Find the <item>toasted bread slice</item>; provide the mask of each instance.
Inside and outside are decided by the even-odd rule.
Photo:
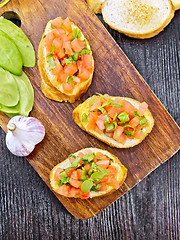
[[[67,197],[84,198],[89,198],[98,197],[104,195],[109,194],[116,190],[122,185],[126,178],[127,174],[127,169],[123,166],[118,158],[112,154],[105,150],[100,149],[96,148],[85,148],[87,149],[82,149],[72,155],[75,157],[81,156],[80,162],[83,158],[83,154],[84,156],[92,153],[96,156],[97,153],[103,154],[106,160],[109,159],[109,166],[113,166],[116,170],[114,173],[112,172],[107,176],[106,177],[106,185],[105,189],[101,189],[94,191],[92,189],[86,193],[85,192],[85,197],[81,191],[81,187],[78,188],[78,187],[74,189],[74,183],[72,186],[70,180],[67,184],[71,186],[66,186],[65,189],[61,188],[58,183],[59,181],[56,175],[60,176],[60,172],[62,173],[65,169],[70,179],[72,179],[72,177],[75,181],[77,175],[72,172],[77,170],[77,168],[71,168],[72,164],[72,159],[71,155],[65,160],[57,165],[51,170],[50,175],[50,183],[54,191]],[[86,165],[82,163],[82,165],[78,167],[78,169],[85,168],[87,169]],[[87,171],[86,175],[88,176],[88,179],[92,179],[92,175],[88,174],[91,171]],[[107,167],[103,169],[108,171],[112,167]],[[82,183],[84,180],[77,178],[78,180],[77,181]],[[94,160],[88,163],[88,164],[92,166],[92,162],[93,162],[94,165]],[[101,181],[101,179],[97,182],[103,182],[103,178]],[[114,187],[113,182],[113,180],[116,184]],[[96,160],[95,164],[99,165]],[[107,178],[109,175],[109,181]],[[95,184],[94,181],[93,179],[93,183]],[[74,193],[75,191],[75,194],[71,194]],[[71,169],[73,170],[68,170]]]
[[[59,81],[57,75],[53,74],[53,70],[50,70],[49,64],[47,60],[47,56],[48,52],[46,46],[47,45],[44,37],[43,37],[40,42],[38,50],[38,66],[41,83],[41,87],[43,92],[45,96],[53,100],[61,102],[64,101],[68,101],[72,103],[76,100],[80,98],[88,89],[92,81],[93,74],[94,68],[94,61],[92,56],[92,65],[91,73],[88,79],[84,81],[85,80],[81,81],[74,86],[73,92],[69,93],[64,91],[62,82]],[[52,26],[52,20],[48,22],[44,32],[43,36],[46,36],[49,32],[53,31]],[[92,55],[92,51],[91,51],[89,43],[88,43],[81,31],[81,37],[80,39],[86,43],[86,47],[90,52],[91,57]],[[72,29],[78,28],[75,24],[71,22],[71,25]],[[69,56],[66,53],[65,57]]]
[[[172,4],[170,0],[161,0],[157,1],[153,0],[149,1],[145,0],[129,0],[125,1],[121,0],[118,1],[114,0],[107,0],[104,4],[102,8],[102,12],[103,16],[105,22],[113,28],[126,35],[131,37],[143,39],[152,37],[156,35],[164,29],[170,22],[174,15],[174,9]]]
[[[73,116],[74,120],[79,127],[93,136],[111,146],[111,147],[122,148],[129,148],[134,146],[138,144],[150,133],[152,129],[154,124],[154,120],[150,111],[147,108],[143,116],[143,118],[146,118],[147,122],[146,126],[142,126],[142,135],[140,131],[139,136],[135,131],[134,136],[136,137],[130,136],[132,137],[128,136],[125,137],[124,130],[122,133],[124,138],[119,141],[116,136],[114,139],[115,129],[114,127],[114,132],[110,131],[111,135],[107,134],[104,133],[105,127],[100,130],[100,129],[96,127],[97,123],[96,121],[95,128],[96,129],[89,129],[88,125],[88,121],[83,121],[84,116],[88,116],[90,114],[91,102],[91,97],[84,102],[76,107],[73,112]],[[115,101],[116,103],[116,99],[117,99],[123,102],[124,100],[128,102],[134,107],[133,111],[136,110],[138,111],[139,107],[140,107],[141,103],[133,99],[128,98],[124,97],[110,97],[110,99]],[[140,125],[140,122],[135,128],[139,129]],[[118,122],[119,121],[116,115],[116,121]],[[128,115],[132,117],[132,112]],[[124,125],[122,124],[118,124],[122,127]],[[128,121],[124,123],[128,123],[131,121]],[[112,122],[112,117],[110,121]],[[142,118],[142,117],[139,116],[139,118]],[[97,119],[100,120],[100,117]],[[117,124],[116,125],[117,128]]]
[[[180,0],[171,0],[175,10],[176,10],[180,9]]]
[[[106,1],[104,0],[87,0],[87,3],[92,10],[93,10],[95,14],[101,14],[102,13],[102,9],[103,3]]]

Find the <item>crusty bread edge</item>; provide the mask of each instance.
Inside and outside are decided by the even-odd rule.
[[[112,147],[121,148],[129,148],[134,146],[142,142],[145,138],[151,131],[154,125],[154,120],[152,115],[148,108],[146,111],[145,115],[146,119],[147,117],[149,121],[149,125],[146,127],[144,128],[146,129],[144,138],[142,139],[133,139],[132,141],[133,143],[126,145],[119,143],[113,139],[108,137],[103,134],[100,134],[95,131],[91,130],[86,130],[80,118],[80,114],[88,100],[88,98],[86,101],[76,107],[73,112],[73,118],[76,124],[83,130],[87,132],[91,135],[93,136]],[[122,97],[121,99],[123,100],[123,99],[128,101],[129,100],[132,104],[132,102],[139,105],[141,103],[131,98]],[[115,99],[117,97],[110,97]]]
[[[119,188],[121,187],[125,180],[127,176],[127,169],[120,161],[116,156],[105,150],[100,149],[96,148],[86,148],[80,150],[73,154],[76,155],[80,152],[82,152],[88,149],[92,150],[94,152],[100,152],[106,155],[112,159],[113,159],[113,162],[119,169],[117,177],[119,184]],[[53,190],[54,191],[57,193],[58,193],[59,186],[57,188],[54,182],[54,178],[53,177],[58,167],[61,167],[62,165],[66,165],[67,162],[67,168],[69,165],[69,160],[68,158],[62,162],[58,164],[51,170],[50,175],[50,183]],[[95,192],[90,192],[90,198],[104,196],[110,194],[115,191],[117,190],[110,186],[109,185],[107,191],[101,192],[103,191]],[[66,197],[73,197],[70,195]],[[64,169],[64,166],[61,168]]]
[[[164,22],[161,27],[157,27],[157,28],[150,32],[145,33],[141,34],[137,33],[133,33],[129,31],[125,31],[117,28],[110,24],[106,18],[103,13],[104,6],[106,1],[103,3],[102,8],[102,13],[104,21],[112,28],[128,36],[133,38],[144,39],[150,38],[156,36],[158,34],[162,31],[163,31],[165,27],[169,24],[174,16],[174,11],[175,13],[174,7],[171,1],[169,0],[169,3],[171,8],[171,12],[169,16]]]
[[[62,102],[63,101],[72,103],[79,99],[82,95],[86,93],[92,81],[94,69],[94,60],[92,56],[93,61],[93,69],[92,73],[89,78],[89,79],[76,85],[74,94],[67,94],[57,88],[57,82],[59,86],[60,85],[55,76],[52,77],[53,74],[51,72],[48,68],[48,64],[46,58],[46,53],[45,49],[46,43],[45,45],[45,40],[42,38],[39,45],[38,52],[38,67],[40,78],[42,91],[46,97],[56,101]],[[49,30],[49,26],[51,25],[52,20],[50,20],[47,24],[44,33],[46,35]],[[91,49],[89,44],[87,40],[81,31],[82,34],[84,39],[86,39],[86,43],[91,51]],[[77,26],[72,22],[71,21],[72,26],[75,27]],[[91,52],[91,56],[92,54],[92,50]]]

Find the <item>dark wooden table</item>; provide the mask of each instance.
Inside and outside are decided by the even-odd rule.
[[[175,240],[180,238],[180,152],[158,168],[135,187],[121,198],[106,209],[96,217],[88,220],[79,220],[70,215],[29,164],[25,158],[17,157],[13,156],[7,149],[5,143],[5,134],[0,128],[0,235],[0,239],[6,240],[17,239],[23,239],[27,240],[32,239],[38,240],[58,239],[73,240],[80,239],[105,240],[134,239],[144,240],[148,239],[153,240],[165,240],[170,239]],[[109,26],[105,24],[108,30],[144,78],[178,124],[180,124],[180,11],[178,11],[170,24],[164,31],[154,38],[147,40],[138,40],[127,37],[110,28]],[[104,23],[101,16],[98,16],[100,20]]]

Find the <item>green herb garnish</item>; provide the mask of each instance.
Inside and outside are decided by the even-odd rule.
[[[144,124],[148,121],[144,115],[142,116],[140,116],[137,112],[136,110],[134,113],[133,111],[133,115],[139,119],[139,123],[143,128],[144,126]]]
[[[46,36],[46,34],[43,34],[42,37],[43,40]]]
[[[82,122],[83,122],[87,123],[88,121],[87,117],[88,119],[88,115],[85,113],[83,113],[82,116]]]
[[[72,57],[73,56],[69,56],[69,58],[64,58],[65,63],[66,65],[70,65],[73,64],[73,60],[74,61]]]
[[[95,102],[97,96],[95,95],[93,95],[90,100],[90,105],[93,106]]]
[[[86,180],[82,183],[81,188],[82,193],[84,193],[90,191],[90,190],[93,186],[93,184],[92,180],[88,179],[89,180]]]
[[[67,82],[69,84],[73,83],[74,81],[75,76],[68,76],[67,79],[66,83]]]
[[[82,49],[83,50],[79,53],[80,57],[83,53],[84,54],[88,55],[92,52],[88,49]]]
[[[71,39],[72,42],[75,38],[81,38],[82,35],[80,29],[78,27],[74,29],[73,32]]]
[[[133,130],[131,131],[129,131],[124,129],[123,133],[128,136],[130,136],[130,137],[134,135],[135,130],[136,129],[131,126],[132,125],[127,124],[124,124],[123,127],[125,128],[127,127]]]
[[[69,177],[62,177],[58,182],[58,186],[60,187],[64,184],[68,184],[70,179]]]
[[[130,120],[128,114],[125,112],[121,112],[123,113],[118,114],[117,118],[119,119],[120,123],[124,123],[129,121]]]
[[[116,129],[117,125],[117,122],[115,121],[111,123],[105,122],[105,126],[107,131],[111,131],[112,129]]]
[[[82,159],[78,157],[76,158],[75,159],[71,164],[71,168],[75,168],[79,166],[79,161]]]
[[[79,55],[80,54],[75,52],[72,56],[73,60],[76,61],[78,60]]]
[[[94,172],[91,176],[90,178],[94,181],[99,181],[107,174],[105,174],[102,172]]]
[[[53,55],[49,55],[48,57],[47,55],[47,59],[49,66],[50,70],[52,70],[56,68],[56,65],[52,56]]]
[[[79,180],[84,181],[87,179],[86,173],[87,175],[87,172],[85,168],[83,167],[82,166],[81,179]]]

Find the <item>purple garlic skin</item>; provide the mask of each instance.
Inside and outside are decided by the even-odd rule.
[[[12,118],[11,118],[7,125],[6,144],[10,152],[17,156],[28,156],[34,149],[36,144],[40,143],[43,139],[45,135],[45,129],[42,123],[37,119],[32,117],[16,116]]]

